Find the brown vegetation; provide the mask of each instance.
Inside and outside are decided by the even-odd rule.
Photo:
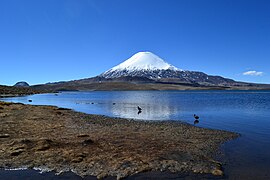
[[[39,90],[35,90],[31,88],[27,87],[22,87],[6,86],[0,85],[0,97],[17,96],[24,95],[35,94],[43,92],[44,91]]]
[[[93,175],[99,178],[107,176],[116,176],[119,178],[146,171],[162,171],[181,172],[210,173],[214,175],[222,175],[221,164],[212,158],[221,143],[237,137],[237,134],[225,131],[205,129],[182,123],[166,121],[167,122],[148,122],[106,117],[97,115],[89,115],[66,109],[49,106],[36,106],[6,103],[0,102],[0,141],[0,167],[4,168],[19,167],[27,167],[31,168],[35,167],[48,168],[59,172],[72,170],[76,173],[82,176],[89,175]]]

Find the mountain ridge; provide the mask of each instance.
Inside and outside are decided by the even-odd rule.
[[[212,85],[230,85],[236,81],[226,78],[219,76],[214,76],[208,75],[202,72],[194,71],[183,70],[176,67],[168,63],[156,55],[150,52],[139,52],[134,55],[130,58],[116,66],[101,74],[99,76],[106,78],[117,78],[125,76],[130,76],[134,77],[136,76],[140,77],[144,77],[158,81],[161,79],[172,79],[177,80],[188,83],[198,83]]]
[[[125,61],[94,77],[70,81],[44,84],[32,86],[35,89],[51,91],[80,90],[185,90],[192,89],[190,90],[203,89],[270,89],[270,85],[257,84],[253,83],[239,82],[232,79],[221,77],[223,76],[209,75],[203,72],[195,71],[183,70],[172,65],[151,52],[138,52]]]

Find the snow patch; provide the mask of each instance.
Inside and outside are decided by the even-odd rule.
[[[156,55],[150,52],[138,52],[130,58],[125,61],[122,63],[114,67],[107,71],[107,72],[116,71],[120,71],[124,70],[128,71],[145,70],[165,70],[169,69],[172,70],[176,70],[180,71],[180,69],[176,68],[176,67],[169,64],[162,59]]]

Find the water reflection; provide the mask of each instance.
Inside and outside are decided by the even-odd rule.
[[[194,119],[194,125],[198,124],[199,122],[200,121],[196,119],[195,121]]]
[[[129,105],[122,104],[118,104],[117,107],[113,107],[112,106],[111,111],[115,116],[119,116],[125,118],[132,118],[148,120],[155,120],[170,119],[170,117],[171,115],[176,113],[176,108],[171,109],[169,105],[170,104],[165,104],[159,105],[161,104],[156,105],[152,104],[143,104],[145,102],[142,102],[143,110],[142,111],[138,111],[136,107],[131,104]]]
[[[130,94],[125,94],[125,95],[124,99],[125,103],[121,102],[114,105],[111,105],[111,103],[108,103],[105,105],[108,112],[110,112],[115,116],[125,118],[130,118],[148,120],[162,120],[166,119],[169,120],[172,116],[176,114],[180,111],[177,107],[173,106],[172,105],[168,99],[163,98],[158,100],[155,98],[151,96],[145,95],[142,94],[141,96],[134,99],[134,95]]]

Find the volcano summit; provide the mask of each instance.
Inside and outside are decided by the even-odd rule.
[[[122,63],[114,67],[107,71],[105,72],[108,73],[112,71],[118,71],[125,70],[130,72],[134,71],[147,70],[166,70],[170,69],[173,70],[177,70],[179,69],[169,64],[162,59],[156,55],[150,52],[138,52],[130,58],[128,59]]]

